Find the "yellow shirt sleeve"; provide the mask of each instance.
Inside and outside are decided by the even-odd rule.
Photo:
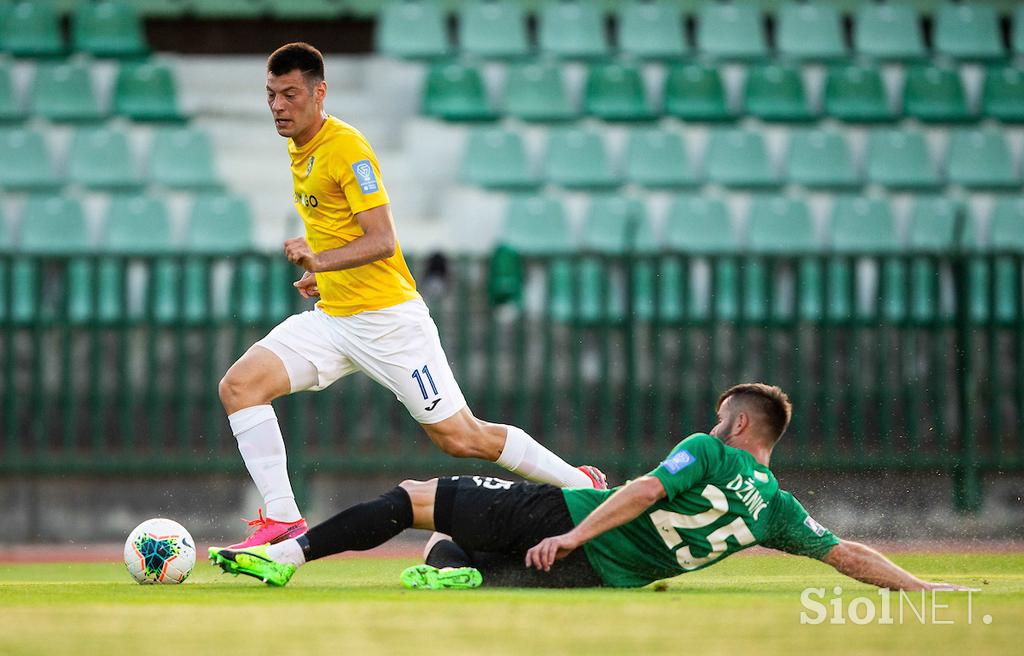
[[[389,198],[383,183],[379,165],[371,147],[361,134],[353,133],[345,138],[339,148],[336,172],[336,179],[343,192],[353,215],[389,203]]]

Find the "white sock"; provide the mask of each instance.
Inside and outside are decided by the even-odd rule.
[[[292,522],[301,519],[294,497],[288,476],[284,443],[274,410],[271,405],[260,405],[243,409],[227,416],[244,462],[265,503],[267,517],[284,522]]]
[[[501,454],[496,462],[506,469],[532,481],[551,484],[560,487],[592,487],[593,483],[589,477],[578,469],[570,465],[536,441],[521,429],[514,426],[507,426],[506,442]]]
[[[280,562],[294,565],[298,567],[305,564],[306,560],[302,548],[295,539],[288,539],[276,544],[272,544],[268,546],[267,551],[268,556],[274,560]]]

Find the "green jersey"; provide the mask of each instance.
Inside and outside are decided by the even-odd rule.
[[[756,544],[818,559],[825,556],[838,539],[813,519],[790,493],[781,490],[772,472],[746,451],[730,447],[710,435],[697,433],[680,442],[663,462],[649,474],[661,480],[667,496],[653,505],[637,518],[586,543],[584,548],[589,561],[608,586],[634,587],[705,567],[729,555]],[[566,489],[563,493],[574,523],[578,524],[616,490]]]

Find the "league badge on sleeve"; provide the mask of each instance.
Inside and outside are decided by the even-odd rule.
[[[368,194],[378,192],[379,187],[371,161],[367,159],[353,163],[352,168],[363,194]]]
[[[696,459],[688,450],[682,449],[661,463],[671,474],[675,474],[696,461]]]
[[[804,520],[804,524],[819,537],[823,536],[826,530],[826,529],[815,520],[809,516]]]

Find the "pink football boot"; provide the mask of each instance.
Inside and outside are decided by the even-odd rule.
[[[248,521],[248,525],[255,528],[244,541],[232,545],[227,548],[235,550],[248,548],[265,544],[274,544],[289,539],[296,538],[304,534],[308,529],[306,521],[301,518],[294,522],[282,522],[264,517],[260,508],[258,518]]]
[[[588,465],[578,466],[577,468],[590,478],[594,489],[605,490],[609,488],[606,477],[602,471],[594,466]]]

